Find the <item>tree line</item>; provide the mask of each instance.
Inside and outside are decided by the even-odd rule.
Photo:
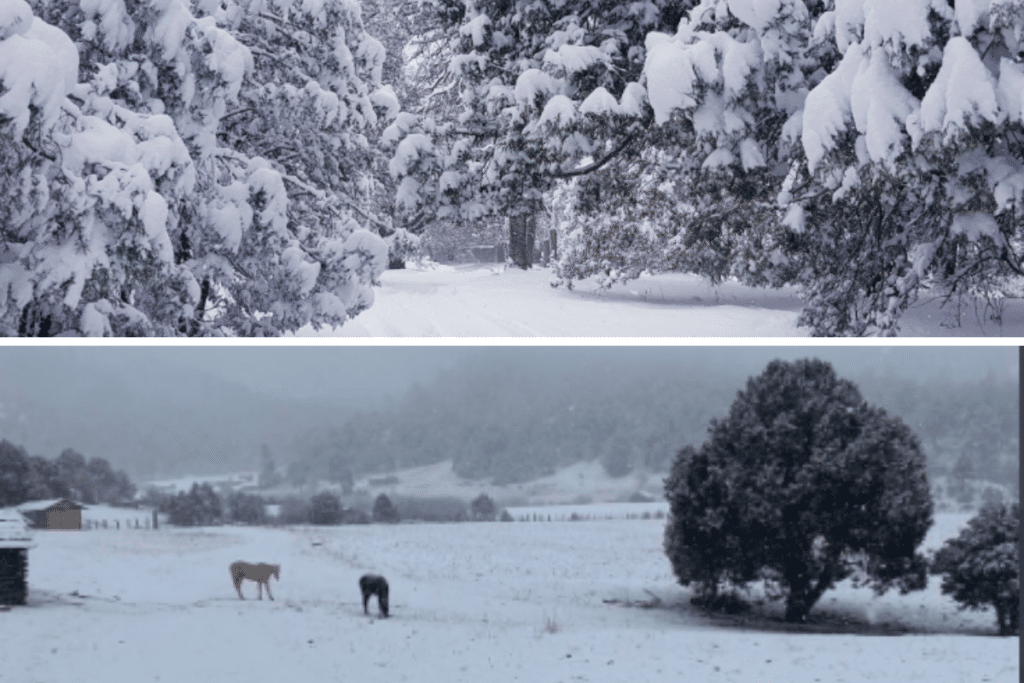
[[[168,515],[168,521],[175,526],[205,526],[225,524],[261,525],[268,524],[303,524],[326,525],[385,523],[397,523],[403,520],[433,522],[512,521],[506,510],[499,516],[497,505],[488,495],[482,494],[469,503],[453,497],[395,497],[395,501],[384,493],[377,495],[370,507],[358,505],[347,506],[339,496],[329,491],[323,491],[310,497],[294,496],[264,496],[254,493],[237,491],[221,494],[209,483],[195,483],[189,491],[170,494],[152,490],[145,493],[143,501]],[[278,513],[272,516],[267,510],[270,505],[279,507]]]
[[[15,506],[28,501],[67,497],[85,504],[118,504],[131,502],[137,489],[124,471],[115,471],[105,459],[97,457],[88,459],[72,449],[66,449],[54,460],[29,455],[24,449],[6,440],[0,440],[0,507]]]
[[[701,444],[710,420],[728,410],[737,378],[696,367],[664,366],[557,367],[540,373],[524,362],[476,366],[437,379],[433,384],[415,387],[388,407],[359,413],[325,432],[309,433],[297,443],[298,457],[287,466],[289,482],[298,486],[320,479],[336,482],[350,492],[355,476],[452,460],[455,473],[468,478],[492,477],[497,484],[530,480],[576,462],[598,460],[612,477],[638,471],[667,472],[680,443]],[[868,375],[858,381],[864,392],[888,411],[901,417],[920,437],[931,476],[949,476],[952,492],[973,503],[967,480],[976,479],[1012,486],[1017,478],[1016,381],[989,376],[971,381],[954,381],[939,377],[921,380]]]

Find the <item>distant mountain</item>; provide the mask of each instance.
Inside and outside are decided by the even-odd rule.
[[[724,417],[748,377],[761,371],[774,352],[756,349],[754,354],[711,353],[696,362],[685,353],[654,349],[625,356],[601,349],[568,349],[560,355],[549,349],[536,363],[515,354],[496,352],[485,362],[478,360],[417,388],[384,409],[359,412],[328,430],[317,430],[304,438],[293,473],[295,480],[325,479],[338,481],[368,473],[392,471],[450,461],[456,476],[500,485],[533,480],[579,462],[599,462],[610,476],[666,471],[680,446],[703,443],[711,419]],[[857,383],[865,399],[902,418],[920,436],[933,474],[944,474],[967,461],[970,476],[1003,483],[1017,480],[1017,379],[1010,365],[980,376],[968,353],[955,365],[956,355],[940,351],[934,373],[917,378],[904,377],[907,354],[932,352],[908,349],[898,353],[855,354],[835,363],[838,374]],[[785,349],[785,358],[816,355],[808,349]]]

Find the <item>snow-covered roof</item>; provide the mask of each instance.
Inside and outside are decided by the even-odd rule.
[[[32,544],[32,537],[24,516],[17,510],[13,508],[0,508],[0,548],[29,548]]]
[[[30,501],[17,506],[17,510],[23,512],[33,512],[45,510],[63,501],[67,501],[73,505],[83,509],[85,507],[65,498],[57,498],[44,500]]]

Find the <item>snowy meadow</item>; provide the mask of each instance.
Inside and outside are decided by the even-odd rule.
[[[826,594],[805,625],[786,626],[776,605],[756,606],[745,614],[709,616],[689,605],[689,591],[677,585],[661,547],[663,520],[602,520],[593,522],[425,524],[275,528],[219,527],[141,531],[38,532],[29,557],[30,605],[0,614],[6,628],[1,681],[172,681],[187,680],[227,682],[275,679],[385,681],[663,681],[756,682],[771,680],[805,683],[850,681],[1009,682],[1019,679],[1018,638],[997,638],[991,613],[958,612],[955,603],[940,595],[935,577],[924,592],[880,597],[845,584]],[[255,601],[255,584],[244,582],[245,602],[237,600],[227,566],[237,559],[281,563],[281,580],[272,582],[275,601]],[[365,572],[383,573],[391,583],[391,619],[378,619],[373,598],[369,617],[362,614],[357,578]],[[967,520],[965,515],[939,515],[924,548],[936,548]]]

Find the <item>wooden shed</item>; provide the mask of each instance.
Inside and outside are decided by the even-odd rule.
[[[83,506],[65,498],[47,500],[31,501],[18,506],[17,508],[25,517],[33,529],[82,529],[82,512]]]
[[[30,532],[24,516],[13,508],[0,509],[0,605],[25,605],[28,590],[27,581],[27,560],[28,550],[32,545]]]

